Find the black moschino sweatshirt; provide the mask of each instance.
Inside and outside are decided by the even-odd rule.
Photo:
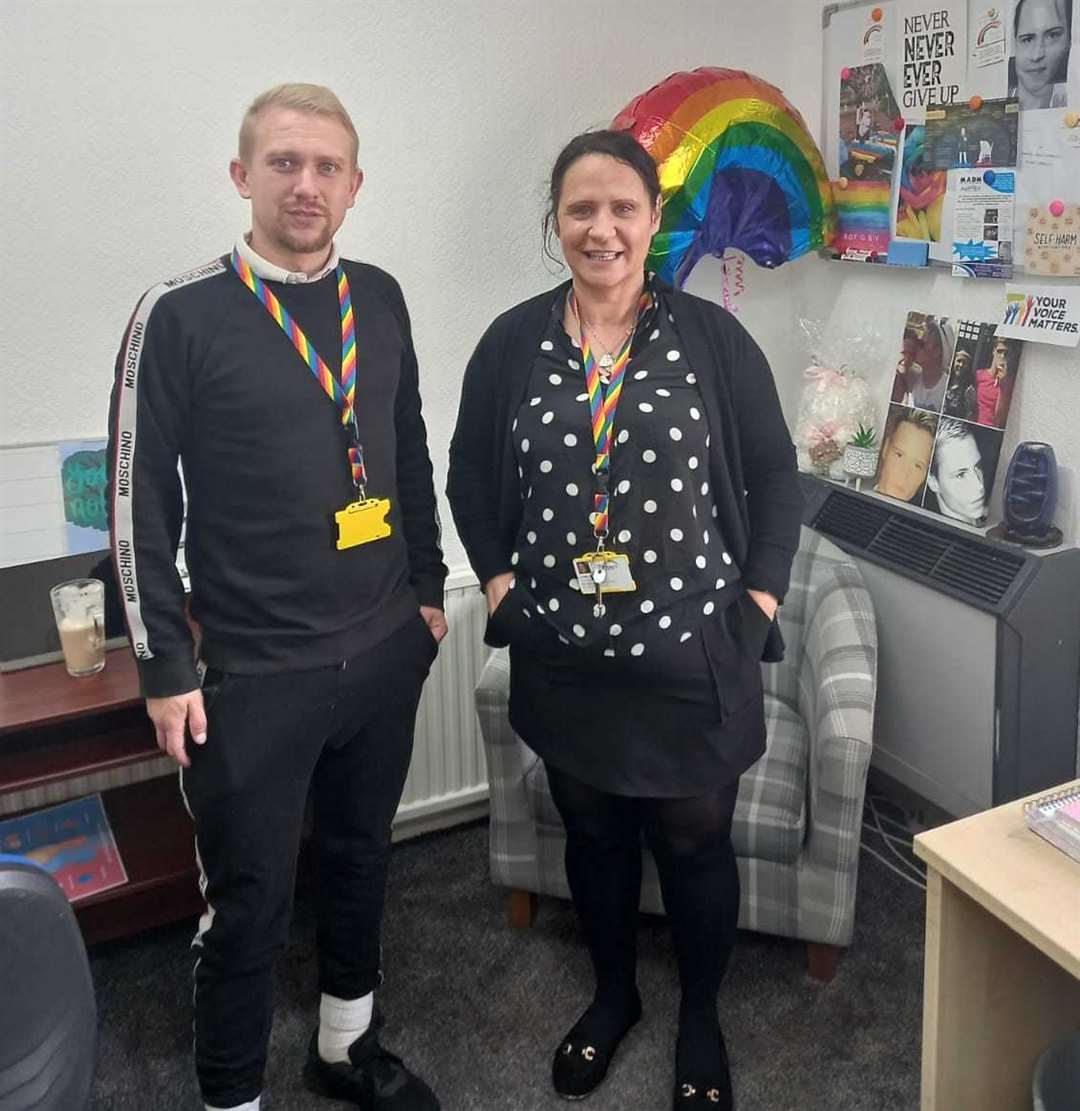
[[[408,313],[396,280],[373,266],[344,260],[354,310],[357,346],[356,413],[367,466],[369,497],[390,498],[391,537],[339,552],[334,514],[355,498],[340,413],[264,306],[236,275],[226,257],[152,288],[137,305],[119,353],[110,409],[110,522],[112,549],[125,614],[146,697],[182,693],[198,686],[183,587],[174,564],[187,497],[186,559],[191,579],[191,615],[202,627],[201,655],[209,667],[242,674],[265,674],[324,666],[372,647],[416,614],[419,604],[441,607],[445,570]],[[267,282],[336,375],[341,363],[340,316],[335,273],[305,284]]]

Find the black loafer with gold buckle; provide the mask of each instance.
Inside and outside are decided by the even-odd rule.
[[[641,1014],[640,1000],[636,999],[622,1026],[602,1037],[590,1021],[588,1010],[569,1031],[556,1052],[552,1066],[552,1081],[556,1093],[569,1101],[583,1099],[599,1086],[605,1077],[614,1054],[626,1033],[636,1024]]]
[[[689,1079],[676,1079],[673,1102],[673,1111],[730,1111],[734,1110],[734,1099],[726,1048],[721,1035],[720,1042],[721,1066],[719,1072],[705,1080]]]

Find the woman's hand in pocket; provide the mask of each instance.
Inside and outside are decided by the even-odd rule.
[[[764,591],[752,589],[746,590],[749,595],[766,616],[770,622],[774,619],[779,603],[777,599],[771,594]]]
[[[487,603],[489,617],[493,614],[509,590],[515,576],[511,571],[491,577],[484,585],[484,591]]]

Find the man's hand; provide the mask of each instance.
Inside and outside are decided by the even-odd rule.
[[[206,741],[207,722],[201,690],[194,690],[183,694],[160,698],[147,698],[146,702],[148,714],[154,724],[158,746],[169,755],[182,767],[190,767],[190,760],[185,750],[185,726],[190,732],[194,743],[201,745]]]
[[[509,590],[515,576],[513,572],[506,572],[492,577],[484,584],[484,591],[487,603],[489,617],[494,612]]]
[[[748,589],[747,592],[754,601],[762,610],[771,622],[774,617],[779,604],[777,599],[771,594],[760,590]]]
[[[443,610],[434,607],[420,606],[420,612],[437,644],[448,634],[448,624]]]

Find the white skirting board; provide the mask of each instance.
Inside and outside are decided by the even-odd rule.
[[[488,781],[479,726],[472,695],[488,650],[482,643],[487,608],[474,576],[468,570],[451,574],[446,586],[446,610],[450,629],[424,689],[418,713],[413,756],[400,805],[394,823],[395,841],[484,817],[488,811]],[[132,765],[49,784],[44,787],[0,794],[0,817],[25,810],[36,809],[99,791],[176,773],[171,758],[159,756]]]

